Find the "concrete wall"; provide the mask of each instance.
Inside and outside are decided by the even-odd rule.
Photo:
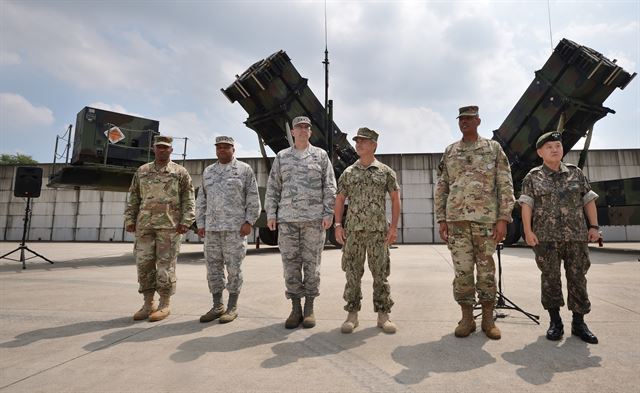
[[[123,213],[126,205],[127,193],[86,190],[49,189],[43,184],[41,196],[33,201],[29,240],[58,241],[132,241],[134,236],[124,231]],[[441,242],[437,234],[434,210],[434,183],[436,179],[436,169],[442,154],[403,154],[381,155],[377,157],[396,171],[401,188],[402,208],[399,226],[398,243],[426,243]],[[590,152],[585,171],[591,181],[598,181],[640,176],[640,149],[598,150]],[[21,240],[25,207],[25,199],[13,197],[15,166],[0,166],[0,240]],[[640,241],[640,226],[635,226],[602,227],[605,238],[610,241]],[[215,160],[188,160],[184,165],[192,176],[195,187],[199,186],[203,169]],[[259,186],[265,187],[268,175],[265,164],[261,158],[241,159],[251,165],[256,175]],[[565,162],[577,163],[580,154],[571,151],[566,157]],[[45,184],[52,169],[51,164],[42,164]],[[198,236],[190,232],[184,241],[199,242]],[[387,209],[390,217],[390,202],[387,200]],[[255,236],[250,236],[249,242],[255,241]]]

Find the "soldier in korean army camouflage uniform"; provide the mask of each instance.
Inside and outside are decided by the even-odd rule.
[[[511,213],[515,203],[511,173],[508,161],[499,143],[479,136],[477,129],[481,122],[477,105],[459,108],[458,125],[463,135],[461,140],[450,145],[446,148],[438,168],[438,178],[435,197],[436,213],[440,237],[447,243],[452,255],[455,273],[453,284],[454,299],[461,305],[462,318],[455,330],[456,337],[466,337],[476,329],[473,313],[476,290],[482,307],[482,329],[490,339],[501,339],[501,332],[494,324],[493,311],[496,296],[495,265],[492,256],[498,243],[505,238],[507,223],[511,221]],[[474,265],[477,271],[474,284]]]
[[[218,136],[215,141],[217,162],[205,168],[196,203],[196,221],[198,228],[198,235],[205,238],[205,251],[208,285],[213,298],[213,308],[200,317],[200,322],[210,322],[218,318],[220,323],[228,323],[237,318],[237,302],[242,285],[241,264],[246,254],[246,236],[251,233],[253,225],[259,216],[261,207],[255,175],[248,164],[238,161],[234,156],[234,139],[227,136]],[[225,287],[225,265],[228,275],[226,287],[229,293],[229,297],[226,312],[223,305],[222,294]]]
[[[375,159],[374,154],[377,147],[378,133],[365,127],[358,129],[357,135],[353,139],[356,143],[356,150],[360,159],[344,171],[339,180],[335,211],[335,230],[336,240],[343,245],[342,268],[346,276],[346,283],[343,297],[347,303],[344,309],[349,313],[341,328],[342,333],[351,333],[358,325],[357,315],[361,308],[361,279],[364,273],[364,263],[366,258],[373,277],[373,299],[374,311],[378,313],[377,326],[391,334],[396,332],[396,326],[388,317],[394,303],[390,295],[390,286],[387,279],[390,274],[389,246],[397,239],[397,227],[400,210],[400,194],[395,172],[390,168]],[[385,196],[388,192],[391,198],[392,214],[391,225],[387,223],[386,215]],[[347,197],[349,201],[346,222],[346,230],[342,226],[342,218]]]
[[[332,224],[336,185],[334,171],[326,151],[310,144],[309,139],[312,132],[310,119],[301,115],[292,120],[294,146],[280,151],[275,158],[268,181],[265,202],[268,226],[273,232],[278,226],[278,242],[283,262],[286,289],[285,296],[292,301],[292,310],[285,323],[285,328],[292,329],[297,327],[302,323],[305,328],[315,327],[315,317],[313,307],[314,298],[319,295],[321,253],[325,242],[325,232]],[[305,297],[304,312],[301,305],[301,297]]]
[[[550,325],[545,337],[553,341],[560,340],[564,332],[559,310],[564,305],[560,267],[563,260],[567,279],[568,307],[573,313],[572,334],[578,336],[585,342],[596,344],[599,340],[588,328],[582,316],[590,312],[591,307],[587,292],[586,274],[590,266],[588,241],[596,241],[600,238],[595,201],[599,195],[592,191],[588,181],[580,169],[572,164],[562,163],[563,151],[561,133],[553,131],[543,134],[536,143],[537,154],[543,159],[543,165],[531,169],[523,181],[522,192],[518,201],[521,207],[526,243],[533,247],[537,265],[541,272],[541,291],[542,305],[550,314]],[[589,223],[588,230],[585,220],[585,215]]]
[[[183,235],[194,221],[194,191],[190,175],[185,168],[171,161],[172,145],[172,138],[167,136],[156,136],[154,144],[155,161],[139,167],[134,176],[129,191],[130,195],[125,213],[125,227],[128,232],[135,232],[136,238],[134,252],[136,259],[139,287],[139,292],[143,294],[144,304],[140,310],[134,314],[134,320],[160,321],[170,315],[170,297],[175,293],[176,285],[175,267]],[[160,303],[156,311],[153,301],[155,290],[160,294]]]

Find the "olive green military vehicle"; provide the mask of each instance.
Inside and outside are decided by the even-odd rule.
[[[133,175],[138,167],[143,164],[151,161],[155,158],[152,147],[154,136],[159,134],[159,121],[89,107],[85,107],[77,114],[71,159],[66,159],[64,163],[59,164],[54,161],[54,170],[49,179],[47,186],[53,188],[80,188],[110,191],[128,191]],[[68,152],[71,148],[71,134],[66,148]],[[56,146],[56,159],[58,156],[58,140]]]

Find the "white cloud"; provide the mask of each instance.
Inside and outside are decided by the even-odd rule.
[[[120,113],[127,114],[140,117],[145,117],[134,113],[131,113],[125,109],[122,105],[118,104],[108,104],[101,102],[95,102],[88,105],[86,106],[90,107],[100,109],[108,111]]]
[[[441,151],[457,138],[446,120],[438,113],[427,107],[409,107],[389,105],[377,100],[365,103],[358,111],[362,114],[362,118],[366,119],[363,124],[352,125],[349,130],[365,126],[377,130],[380,134],[378,152],[391,153],[412,153]],[[348,141],[354,135],[354,131],[348,131]]]
[[[0,131],[10,133],[23,131],[23,129],[30,129],[38,127],[42,127],[51,126],[54,122],[53,112],[48,108],[44,106],[35,106],[24,97],[17,94],[4,92],[0,94]]]
[[[19,64],[23,61],[22,60],[19,54],[15,52],[11,52],[2,50],[0,50],[0,66],[11,65],[15,65]]]

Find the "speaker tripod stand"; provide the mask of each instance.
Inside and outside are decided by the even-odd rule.
[[[25,212],[22,239],[19,247],[1,256],[0,255],[0,259],[6,259],[14,261],[22,262],[22,269],[26,269],[26,260],[33,259],[31,258],[40,257],[51,264],[55,263],[50,260],[42,255],[32,250],[26,246],[26,237],[29,219],[31,210],[30,205],[31,198],[28,197]],[[20,259],[7,258],[8,256],[20,250]],[[35,255],[28,258],[25,258],[25,250]]]
[[[500,309],[515,310],[525,315],[534,322],[539,325],[539,316],[525,311],[510,300],[502,293],[502,276],[501,255],[501,251],[503,248],[503,244],[499,243],[496,247],[498,260],[498,289],[496,295],[496,300],[494,320],[500,318],[504,318],[508,316],[508,314],[499,312]],[[481,305],[476,305],[473,309],[480,309]],[[482,314],[479,314],[474,317],[476,318]]]

